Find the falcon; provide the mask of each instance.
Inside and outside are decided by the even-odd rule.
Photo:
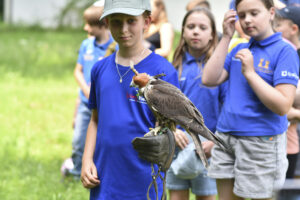
[[[155,76],[151,76],[145,73],[138,73],[133,67],[131,64],[131,68],[135,74],[132,79],[130,86],[138,88],[138,94],[144,97],[149,107],[153,113],[159,125],[150,132],[158,133],[162,128],[166,127],[175,133],[176,125],[179,125],[187,131],[191,136],[195,145],[196,151],[200,158],[203,164],[207,169],[208,163],[198,135],[200,135],[220,146],[223,148],[227,149],[227,146],[215,135],[205,126],[203,118],[200,112],[190,100],[182,93],[180,89],[169,83],[158,78],[166,75],[164,74],[160,74]]]

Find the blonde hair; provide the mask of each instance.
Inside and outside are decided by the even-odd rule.
[[[178,70],[179,78],[181,77],[182,69],[182,64],[183,58],[185,54],[188,50],[187,45],[183,37],[183,35],[187,19],[190,15],[196,12],[202,13],[206,15],[209,18],[211,26],[212,32],[212,40],[208,43],[207,47],[203,50],[202,54],[205,54],[205,57],[203,61],[205,62],[209,59],[217,45],[218,41],[218,37],[215,22],[213,15],[208,9],[204,8],[200,8],[196,7],[198,8],[193,9],[186,13],[186,14],[183,20],[182,27],[181,35],[179,43],[174,53],[172,65]]]

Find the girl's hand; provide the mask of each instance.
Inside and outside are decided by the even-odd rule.
[[[175,140],[177,145],[182,149],[183,149],[189,144],[189,140],[185,133],[181,130],[180,129],[176,129],[174,136],[175,134]]]
[[[204,151],[207,158],[210,158],[211,156],[211,151],[214,145],[215,144],[211,141],[205,141],[201,143]]]
[[[100,184],[100,182],[97,175],[97,170],[95,165],[93,161],[91,160],[85,161],[83,160],[82,164],[81,177],[81,181],[84,187],[87,188],[93,188]]]
[[[236,14],[236,11],[232,10],[230,10],[226,12],[224,16],[223,25],[223,36],[221,37],[227,37],[231,39],[235,31]]]
[[[253,61],[253,56],[250,50],[248,49],[241,49],[240,52],[239,50],[235,56],[235,58],[240,59],[242,63],[242,72],[245,77],[250,74],[254,72],[255,74],[255,71]]]

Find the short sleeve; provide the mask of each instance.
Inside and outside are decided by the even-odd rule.
[[[95,64],[92,69],[91,72],[91,84],[89,97],[88,106],[89,109],[97,109],[96,91],[96,68],[97,70],[96,64]]]
[[[296,86],[298,82],[299,76],[298,77],[299,71],[299,59],[296,51],[291,47],[287,46],[280,52],[274,71],[274,77],[273,82],[274,86],[275,86],[279,84],[292,84]]]
[[[84,45],[84,41],[83,41],[80,47],[78,56],[77,63],[81,64],[82,66],[84,63],[84,57],[83,59],[84,53],[84,49],[85,49]]]

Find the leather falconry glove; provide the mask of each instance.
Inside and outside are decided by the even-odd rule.
[[[175,138],[173,133],[170,129],[166,128],[163,128],[157,135],[153,135],[153,132],[151,131],[143,137],[137,137],[132,140],[132,143],[134,148],[138,153],[139,157],[143,159],[152,163],[154,163],[161,167],[162,171],[166,172],[169,168],[171,164],[175,150]]]

